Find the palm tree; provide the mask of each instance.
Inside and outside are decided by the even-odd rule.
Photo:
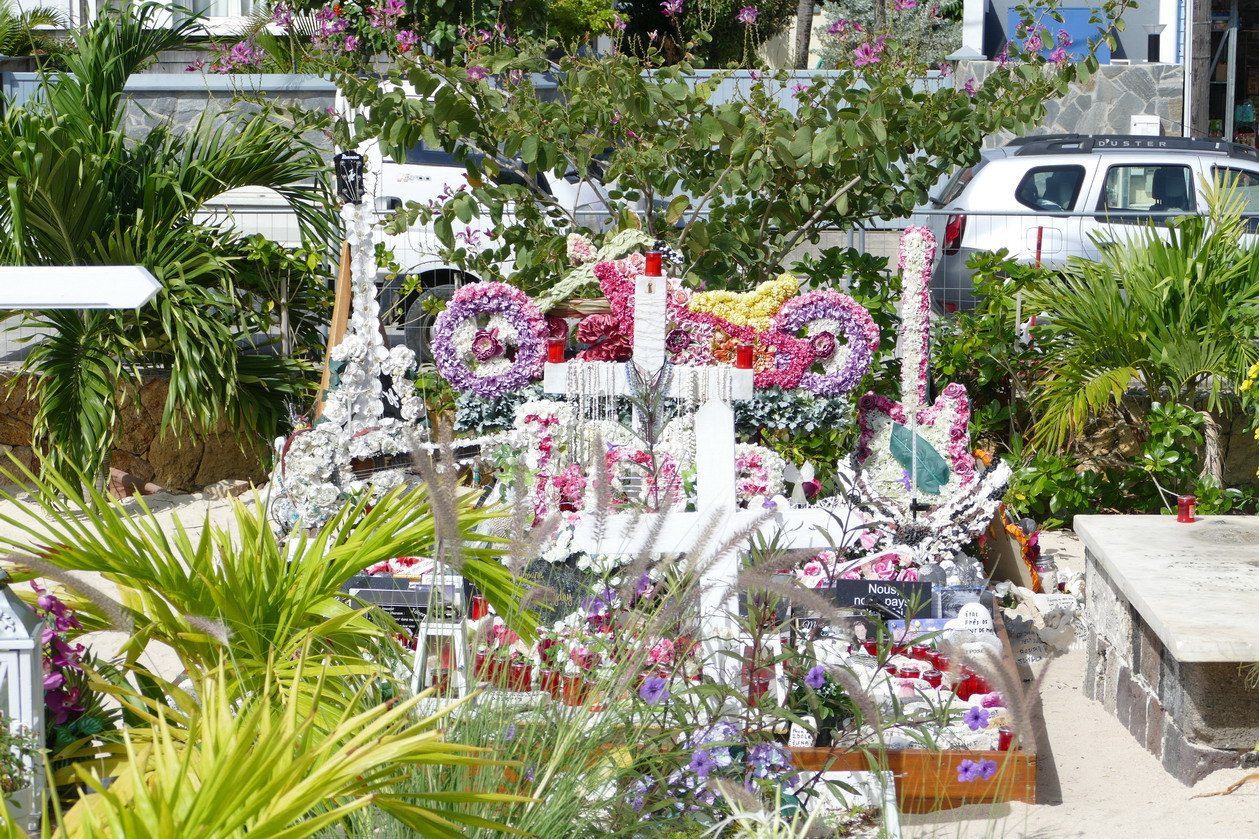
[[[45,73],[39,101],[9,111],[0,122],[0,185],[0,264],[112,265],[137,263],[150,269],[164,287],[152,303],[140,311],[50,311],[30,313],[26,321],[49,334],[28,356],[23,371],[33,375],[39,405],[33,429],[46,461],[60,469],[70,465],[94,475],[110,452],[119,417],[118,382],[137,379],[140,366],[164,368],[171,381],[162,417],[163,432],[205,434],[225,426],[254,444],[271,440],[282,417],[284,401],[307,393],[310,365],[298,359],[242,352],[241,346],[270,325],[247,294],[244,243],[237,235],[197,222],[195,214],[209,198],[241,186],[270,187],[286,200],[313,241],[327,240],[331,230],[323,162],[316,150],[301,138],[301,126],[287,125],[269,113],[205,114],[191,130],[179,135],[162,123],[137,142],[126,137],[122,123],[125,80],[160,52],[184,46],[193,24],[158,25],[159,6],[148,4],[100,16],[81,37],[78,51],[65,59],[67,73]]]
[[[1043,332],[1043,375],[1038,384],[1038,438],[1056,447],[1068,441],[1088,419],[1108,407],[1117,407],[1135,380],[1154,398],[1198,409],[1204,421],[1203,475],[1223,484],[1219,416],[1227,409],[1223,393],[1241,380],[1259,354],[1259,248],[1241,241],[1247,228],[1238,194],[1231,189],[1208,189],[1208,215],[1177,219],[1162,233],[1151,226],[1137,231],[1129,242],[1104,249],[1098,261],[1074,260],[1065,274],[1045,280],[1029,292],[1029,305],[1050,315]]]
[[[13,3],[8,0],[0,0],[0,56],[26,56],[48,51],[56,46],[56,38],[36,27],[54,27],[58,29],[67,29],[69,24],[62,12],[50,7],[38,7],[14,12]]]

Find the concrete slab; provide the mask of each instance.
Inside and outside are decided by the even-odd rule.
[[[1178,523],[1173,516],[1077,516],[1073,524],[1085,547],[1167,649],[1180,662],[1259,662],[1259,517],[1204,517],[1191,524]]]

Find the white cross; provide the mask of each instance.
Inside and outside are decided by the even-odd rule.
[[[589,516],[576,527],[573,548],[593,554],[636,554],[645,548],[660,515],[665,518],[650,546],[655,553],[686,553],[698,548],[710,553],[736,534],[760,522],[757,533],[783,532],[778,543],[791,548],[827,548],[845,545],[845,534],[836,534],[833,542],[826,533],[836,524],[832,513],[844,519],[844,509],[787,509],[766,517],[764,511],[739,509],[736,498],[735,437],[732,399],[750,399],[753,395],[753,371],[749,369],[674,366],[669,386],[670,396],[686,398],[695,382],[709,397],[695,414],[697,485],[697,511],[607,515],[600,539]],[[734,596],[741,552],[733,549],[707,563],[701,579],[701,621],[707,645],[712,652],[734,637],[737,606]],[[638,277],[634,300],[634,363],[651,375],[664,364],[667,317],[665,277]],[[545,365],[544,388],[549,393],[567,393],[567,365],[582,362]],[[729,658],[723,663],[709,657],[726,681],[738,676],[738,664]],[[616,377],[611,390],[617,395],[629,394],[628,378]],[[700,546],[699,539],[707,532],[709,541]],[[729,394],[722,392],[728,382]]]

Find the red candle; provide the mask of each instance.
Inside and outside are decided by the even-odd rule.
[[[646,259],[645,276],[658,277],[662,275],[662,253],[655,251],[648,251],[645,255]]]
[[[557,701],[561,699],[562,695],[563,674],[558,670],[547,668],[543,668],[540,672],[540,689],[550,695],[553,700]]]
[[[921,661],[928,662],[932,661],[932,655],[933,649],[927,645],[914,645],[911,650],[911,654],[913,658]]]
[[[942,674],[940,670],[936,669],[931,669],[924,672],[922,676],[932,688],[939,688],[942,681]]]
[[[1012,744],[1013,731],[1009,728],[1003,727],[998,729],[998,751],[1009,751]]]
[[[877,648],[877,642],[870,640],[861,641],[862,648],[864,649],[865,653],[871,656],[877,656],[878,651]]]
[[[565,362],[565,356],[566,340],[561,338],[550,338],[547,344],[548,362],[557,364]]]
[[[1195,521],[1196,500],[1196,496],[1192,495],[1180,495],[1177,500],[1177,506],[1178,510],[1177,521],[1181,523],[1191,523]]]
[[[475,621],[484,618],[488,613],[488,603],[483,595],[478,594],[472,596],[471,605],[471,619]]]
[[[737,349],[736,369],[753,369],[753,346],[750,344],[740,344]]]

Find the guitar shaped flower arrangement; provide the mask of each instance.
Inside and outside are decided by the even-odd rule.
[[[929,306],[928,285],[935,248],[934,235],[925,227],[909,227],[902,238],[899,263],[903,281],[900,350],[902,358],[901,403],[870,392],[859,399],[859,443],[845,472],[851,481],[851,500],[886,524],[879,530],[883,535],[871,554],[879,558],[895,556],[896,573],[902,580],[913,577],[905,572],[925,563],[947,560],[986,528],[1002,500],[1011,472],[1000,460],[988,466],[971,451],[969,430],[970,406],[964,385],[952,382],[928,405],[929,358],[928,353]]]

